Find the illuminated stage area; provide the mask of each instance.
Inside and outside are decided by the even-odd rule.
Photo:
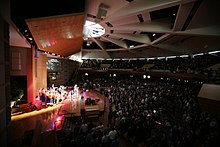
[[[42,137],[39,136],[41,136],[47,132],[51,132],[62,129],[62,126],[66,116],[76,117],[81,115],[82,110],[83,110],[88,113],[87,114],[95,112],[97,114],[99,114],[104,111],[104,96],[102,95],[97,91],[94,91],[91,90],[87,91],[76,91],[78,92],[73,94],[74,97],[68,97],[61,102],[53,105],[50,105],[44,108],[29,112],[23,113],[17,113],[16,115],[12,115],[11,119],[11,123],[9,127],[9,134],[11,142],[11,146],[15,146],[23,145],[22,142],[23,137],[24,139],[24,135],[28,132],[32,131],[34,135],[33,136],[31,144],[36,144],[40,138],[42,139]],[[96,104],[92,105],[86,105],[85,102],[88,98],[94,99],[95,102],[96,100]],[[54,143],[55,141],[54,135],[52,132],[53,136],[47,139],[52,140],[48,142]],[[39,106],[36,102],[35,105]],[[39,141],[40,142],[42,143],[42,141]]]
[[[95,114],[98,114],[104,112],[104,96],[102,95],[97,91],[90,90],[88,91],[84,91],[80,90],[75,96],[73,99],[71,99],[69,98],[64,101],[62,106],[60,112],[61,115],[70,116],[82,116],[82,111],[89,112],[98,112]],[[86,100],[88,100],[89,99],[95,101],[95,104],[86,105]]]

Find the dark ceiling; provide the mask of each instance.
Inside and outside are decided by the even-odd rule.
[[[32,35],[25,21],[26,19],[37,18],[41,17],[54,16],[66,14],[80,13],[84,13],[85,5],[85,0],[78,0],[77,2],[73,0],[64,0],[60,1],[54,0],[39,0],[35,1],[25,0],[10,0],[11,6],[11,18],[20,31],[25,37],[29,37],[32,36]],[[30,44],[37,44],[33,41],[35,40],[31,41],[28,40]]]
[[[25,0],[11,0],[11,16],[12,20],[16,23],[16,25],[22,28],[25,23],[25,19],[42,17],[59,15],[75,13],[84,12],[85,6],[85,0],[78,0],[77,2],[73,0],[64,0],[60,1],[54,0],[39,0],[35,1]]]

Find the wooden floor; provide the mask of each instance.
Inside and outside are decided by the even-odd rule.
[[[81,110],[93,110],[104,111],[104,96],[99,93],[98,91],[90,90],[89,91],[81,92],[77,93],[73,99],[68,99],[64,100],[63,105],[60,112],[61,115],[68,115],[68,114],[72,116],[81,116]],[[97,105],[85,105],[85,102],[87,98],[98,99],[99,99],[99,103],[98,101]],[[82,98],[83,95],[83,100]]]

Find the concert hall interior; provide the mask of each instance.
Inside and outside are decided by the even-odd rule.
[[[215,147],[220,146],[220,25],[220,0],[77,0],[66,0],[62,1],[46,0],[31,1],[25,0],[0,0],[0,139],[0,147],[26,147],[30,146],[43,147],[128,147]]]

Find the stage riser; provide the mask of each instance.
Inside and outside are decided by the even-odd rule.
[[[100,111],[86,111],[85,114],[86,116],[93,115],[99,115],[100,113]]]
[[[99,119],[99,115],[90,115],[86,117],[86,120],[89,121],[98,121]]]

